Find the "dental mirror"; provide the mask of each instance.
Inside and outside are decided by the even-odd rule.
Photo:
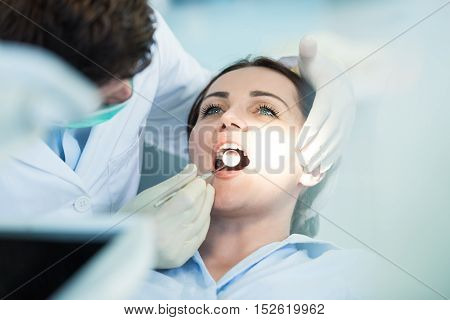
[[[225,166],[232,168],[237,166],[241,161],[241,157],[239,153],[237,151],[233,150],[227,150],[223,155],[222,160]]]

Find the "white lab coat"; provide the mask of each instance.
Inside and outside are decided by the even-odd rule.
[[[174,146],[171,140],[177,140],[182,132],[180,125],[185,127],[188,112],[195,97],[209,79],[210,74],[204,69],[188,54],[184,51],[160,15],[156,12],[157,30],[155,36],[156,43],[152,49],[152,64],[134,78],[134,93],[128,105],[111,120],[93,128],[75,172],[68,166],[41,140],[36,140],[25,149],[15,152],[11,156],[0,168],[0,215],[60,215],[87,215],[97,213],[111,214],[115,212],[136,195],[140,178],[140,159],[145,126],[148,117],[148,126],[154,126],[146,141],[160,144],[166,151],[181,153],[186,151],[186,146]],[[177,136],[168,135],[167,129]],[[161,134],[163,126],[165,129],[163,138]],[[182,136],[180,142],[186,142]]]

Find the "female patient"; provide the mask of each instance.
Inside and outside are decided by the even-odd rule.
[[[297,234],[291,234],[291,224],[297,200],[302,198],[308,189],[321,182],[323,177],[319,175],[304,175],[295,152],[296,141],[312,105],[313,94],[307,84],[295,73],[276,62],[266,58],[258,58],[252,61],[243,60],[225,69],[209,83],[196,100],[189,117],[189,142],[191,159],[202,173],[223,168],[223,152],[232,149],[238,151],[243,161],[237,167],[220,169],[208,181],[215,189],[215,200],[211,216],[211,224],[206,239],[197,253],[180,268],[154,271],[145,291],[143,298],[202,299],[338,299],[359,297],[354,291],[358,285],[354,265],[358,255],[351,250],[340,250],[331,244]]]

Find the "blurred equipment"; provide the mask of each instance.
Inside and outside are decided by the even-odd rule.
[[[48,52],[28,45],[0,42],[0,139],[0,157],[10,149],[26,145],[28,140],[44,133],[46,128],[57,123],[80,119],[86,113],[94,111],[101,103],[97,88],[79,73],[61,60]]]
[[[152,222],[147,216],[133,217],[117,215],[113,217],[94,217],[79,219],[62,218],[49,220],[41,217],[36,221],[18,218],[0,221],[0,299],[123,299],[132,295],[149,270],[154,264],[154,251],[152,233]],[[0,160],[6,154],[14,149],[27,147],[27,143],[45,133],[46,129],[60,123],[65,123],[82,119],[84,115],[95,111],[102,103],[96,87],[75,70],[48,52],[30,46],[0,42]]]
[[[112,217],[98,217],[86,219],[44,219],[40,217],[38,221],[10,220],[0,220],[0,290],[0,299],[126,299],[132,296],[149,271],[154,265],[154,255],[152,221],[145,215],[134,216],[116,215]]]

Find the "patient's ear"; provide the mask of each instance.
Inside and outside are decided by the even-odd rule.
[[[304,186],[307,187],[312,187],[318,184],[324,178],[326,173],[320,173],[320,168],[318,168],[313,171],[314,172],[308,173],[304,171],[302,172],[299,178],[299,183]]]

